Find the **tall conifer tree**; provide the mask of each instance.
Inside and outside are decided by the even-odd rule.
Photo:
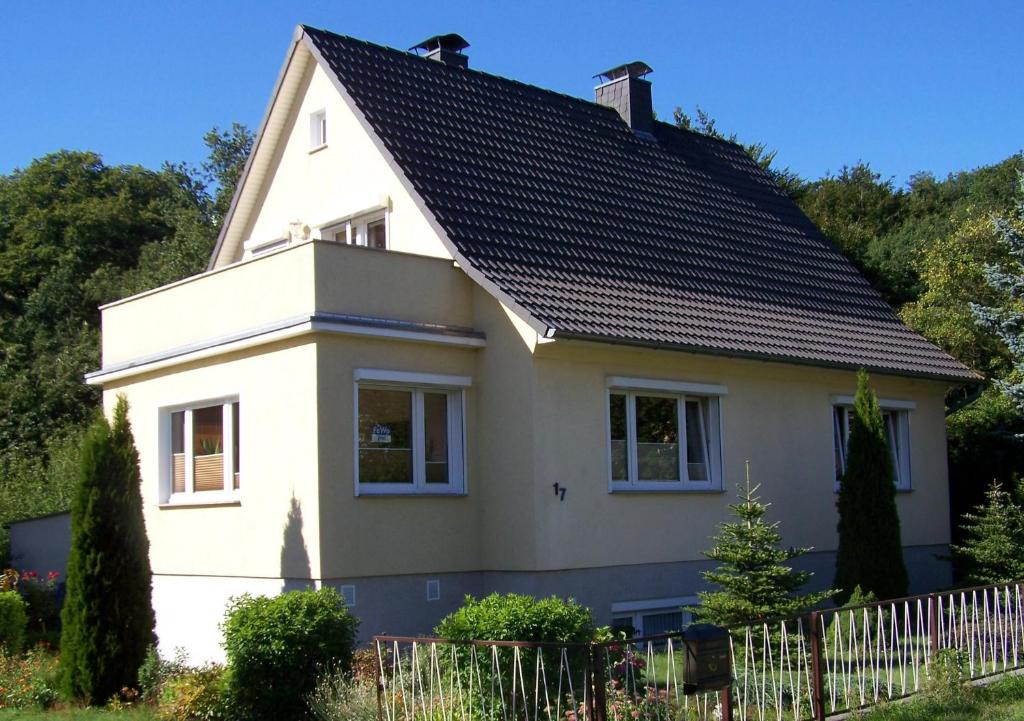
[[[67,593],[62,614],[61,661],[62,687],[69,696],[100,705],[126,687],[134,687],[148,647],[155,642],[148,546],[142,511],[138,457],[127,415],[128,403],[122,395],[115,406],[113,427],[101,415],[86,433],[81,452],[80,479],[72,505],[71,542],[67,576]]]
[[[889,599],[907,595],[908,579],[901,546],[900,522],[897,510],[893,467],[879,403],[870,386],[867,373],[861,370],[858,375],[858,383],[847,446],[847,467],[841,481],[837,504],[839,515],[838,528],[839,538],[834,585],[840,589],[837,599],[844,604],[858,585],[865,594],[872,593],[879,599]]]

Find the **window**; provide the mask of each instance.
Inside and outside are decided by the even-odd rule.
[[[629,379],[613,379],[608,398],[611,489],[616,490],[707,490],[721,488],[720,406],[718,396],[709,392],[724,393],[724,387],[635,380],[631,389]]]
[[[327,135],[326,112],[325,108],[310,114],[310,150],[316,150],[327,145]]]
[[[349,220],[330,226],[321,228],[321,237],[336,242],[367,247],[384,250],[388,248],[388,219],[384,211],[378,213]]]
[[[894,482],[898,490],[909,490],[911,486],[909,434],[909,414],[913,404],[896,401],[880,401],[884,429],[894,472]],[[852,398],[842,398],[840,402],[833,406],[832,414],[835,485],[837,491],[846,468],[848,441],[853,415]]]
[[[699,598],[695,596],[684,597],[613,603],[612,608],[612,630],[625,632],[627,636],[634,638],[652,636],[680,631],[687,625],[694,622],[693,612],[683,611],[683,607],[691,607],[699,604]]]
[[[161,498],[166,502],[217,502],[233,498],[240,489],[241,479],[240,456],[240,404],[236,399],[227,401],[172,410],[168,414],[170,429],[169,457],[166,462],[168,482]]]
[[[461,386],[468,385],[468,379],[448,376],[431,376],[398,372],[361,370],[356,373],[356,494],[458,494],[464,491],[463,391]]]

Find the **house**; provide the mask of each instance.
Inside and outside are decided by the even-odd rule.
[[[805,560],[820,586],[831,581],[836,544],[835,481],[842,468],[846,419],[858,367],[868,368],[885,410],[896,468],[903,541],[914,590],[947,585],[948,508],[943,396],[951,386],[976,383],[976,375],[902,324],[885,302],[740,147],[653,120],[648,66],[632,62],[604,73],[591,102],[470,69],[460,36],[437,36],[407,53],[308,27],[298,27],[207,272],[103,307],[103,363],[88,381],[102,385],[107,406],[126,393],[140,453],[158,625],[162,647],[186,646],[197,658],[218,656],[218,624],[229,596],[324,584],[336,586],[362,621],[361,633],[424,633],[466,595],[500,591],[574,595],[603,623],[631,624],[649,633],[680,624],[679,607],[701,589],[706,550],[749,460],[789,543],[816,547]]]

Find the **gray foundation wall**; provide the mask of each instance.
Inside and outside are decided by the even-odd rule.
[[[339,586],[349,584],[356,586],[356,605],[350,610],[361,619],[360,640],[364,644],[377,634],[406,635],[429,635],[440,619],[460,606],[465,595],[482,596],[494,592],[504,593],[515,592],[541,597],[553,595],[573,598],[592,609],[597,625],[610,624],[612,603],[689,596],[707,588],[700,573],[713,565],[708,561],[688,561],[676,563],[646,564],[539,572],[486,572],[337,579],[325,580],[325,585]],[[905,547],[904,555],[910,578],[910,594],[915,595],[951,587],[952,577],[947,545]],[[818,590],[830,585],[834,572],[835,552],[814,552],[800,558],[793,565],[815,573],[807,590]],[[427,583],[430,579],[440,581],[440,599],[427,601]]]

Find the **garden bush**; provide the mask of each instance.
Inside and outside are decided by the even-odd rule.
[[[571,599],[565,600],[554,596],[539,600],[527,595],[494,593],[482,599],[466,596],[462,607],[442,619],[435,629],[436,635],[446,639],[585,643],[593,639],[595,631],[590,610]]]
[[[233,702],[239,715],[251,721],[270,719],[302,719],[310,717],[307,702],[323,669],[334,668],[345,674],[350,671],[358,620],[347,612],[341,596],[332,588],[288,592],[274,598],[244,596],[231,600],[222,627],[225,649],[231,671],[230,682]]]
[[[165,683],[175,676],[181,675],[189,671],[187,655],[184,650],[179,648],[173,660],[168,660],[161,657],[155,645],[151,645],[138,672],[138,690],[143,700],[149,702],[157,700]]]
[[[357,676],[334,668],[320,677],[313,691],[308,698],[308,704],[313,718],[317,721],[377,721],[377,696],[374,678],[365,675]]]
[[[23,655],[13,655],[0,650],[0,708],[29,709],[33,708],[46,709],[53,705],[58,697],[59,665],[58,656],[42,648],[33,648]]]
[[[28,621],[25,602],[17,592],[13,591],[0,592],[0,643],[8,654],[17,654],[22,650]]]
[[[223,666],[211,664],[197,669],[189,669],[170,676],[162,682],[157,713],[157,717],[164,721],[233,721],[241,717],[235,714],[231,706],[231,695],[229,689],[229,674]]]

